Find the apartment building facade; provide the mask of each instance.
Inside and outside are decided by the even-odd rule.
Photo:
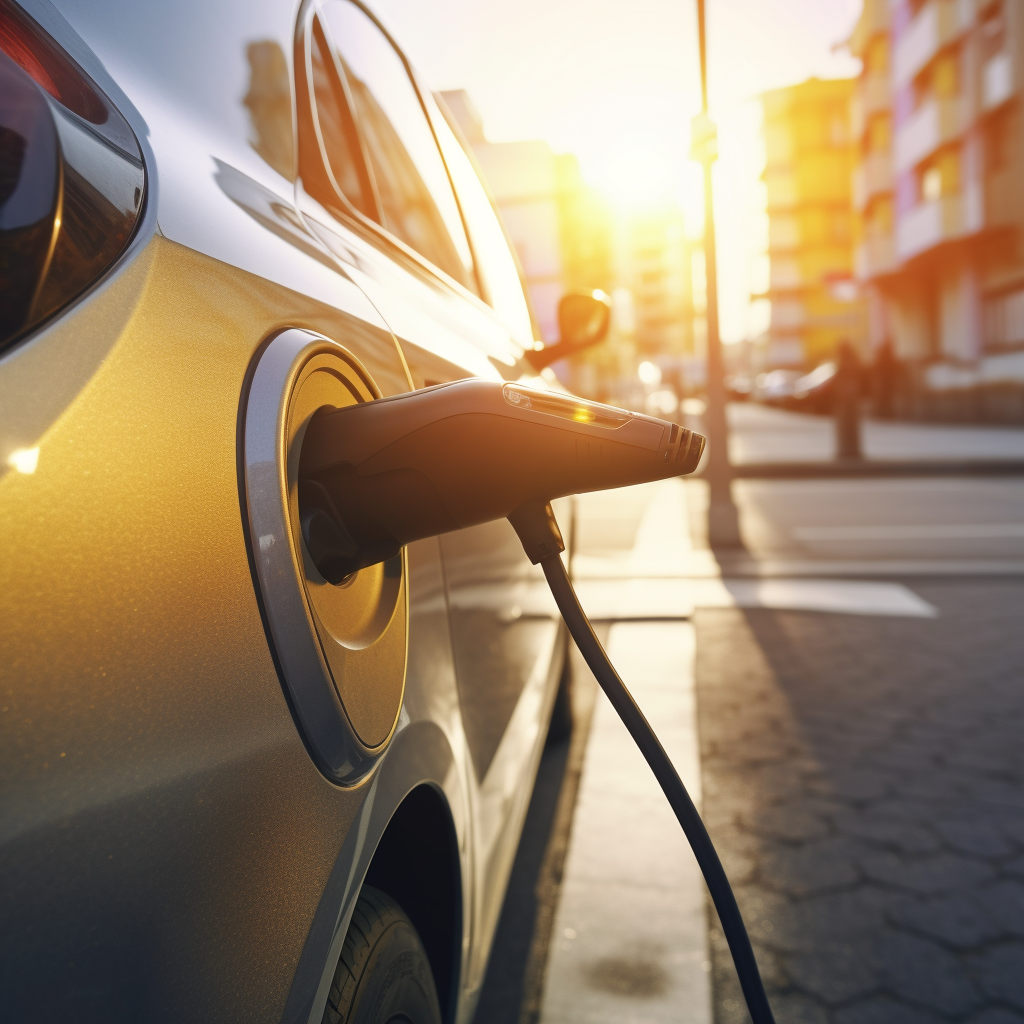
[[[765,162],[762,178],[767,188],[769,287],[762,296],[771,300],[770,324],[761,361],[765,366],[810,368],[834,357],[840,342],[858,343],[863,330],[863,305],[854,281],[851,195],[854,154],[849,112],[855,81],[814,79],[761,95]]]
[[[1024,82],[1024,5],[1014,0],[867,0],[848,45],[863,62],[850,110],[857,155],[853,193],[856,222],[856,271],[868,304],[867,356],[888,341],[903,367],[900,401],[904,413],[934,418],[1024,421],[1024,188],[1024,126],[1021,115],[1021,87]]]
[[[693,352],[693,321],[691,245],[685,234],[682,208],[673,199],[664,198],[650,204],[636,207],[620,215],[619,238],[616,246],[618,283],[632,292],[635,338],[638,355],[646,359],[677,359]]]

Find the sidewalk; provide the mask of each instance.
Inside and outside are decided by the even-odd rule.
[[[592,723],[552,935],[541,1014],[542,1024],[711,1024],[711,1008],[707,922],[703,883],[689,848],[651,772],[607,701],[599,696]],[[693,629],[690,623],[618,623],[611,628],[608,651],[644,711],[656,722],[659,735],[695,801],[700,801],[700,776],[696,738],[693,681]]]
[[[550,944],[540,1018],[541,1024],[712,1024],[705,889],[698,867],[654,777],[605,697],[599,693],[589,734]],[[701,797],[693,666],[692,598],[678,590],[674,601],[647,594],[642,573],[655,565],[684,567],[691,549],[682,483],[671,481],[654,487],[632,488],[613,496],[583,499],[578,511],[582,550],[599,551],[602,540],[614,550],[590,556],[591,579],[580,584],[581,601],[590,614],[613,618],[607,646],[610,658],[653,725],[698,807]],[[633,537],[622,533],[631,507],[635,524],[638,505],[643,511]],[[603,559],[613,571],[611,580],[594,579]]]

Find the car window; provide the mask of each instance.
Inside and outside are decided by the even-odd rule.
[[[372,219],[377,220],[377,209],[370,182],[365,170],[357,132],[345,96],[338,70],[331,55],[319,19],[314,19],[310,42],[310,78],[314,101],[314,123],[326,166],[333,182],[314,175],[305,184],[310,194],[324,205],[332,208],[338,206],[331,189],[337,189],[355,209]]]
[[[472,242],[477,269],[485,293],[483,297],[503,320],[517,342],[525,348],[533,347],[534,335],[533,324],[520,273],[505,233],[487,193],[470,158],[435,104],[431,111],[440,145],[456,189]]]
[[[340,57],[379,196],[384,227],[460,283],[475,290],[471,252],[452,187],[417,92],[401,57],[366,13],[348,0],[331,0],[320,9],[332,41]]]

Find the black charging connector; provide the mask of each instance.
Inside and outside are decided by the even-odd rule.
[[[586,662],[653,772],[689,842],[709,890],[724,932],[753,1024],[775,1024],[751,944],[731,886],[708,832],[686,788],[654,731],[611,662],[580,603],[560,556],[564,545],[551,505],[535,502],[524,505],[508,518],[516,531],[531,562],[540,564],[562,617]]]
[[[565,495],[646,482],[693,472],[703,451],[704,438],[677,424],[556,393],[511,384],[470,379],[337,409],[324,408],[311,419],[305,432],[300,457],[299,507],[306,542],[312,560],[329,582],[394,556],[411,541],[506,517],[529,500],[545,503]]]

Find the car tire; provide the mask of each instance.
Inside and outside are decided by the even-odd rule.
[[[331,986],[322,1024],[441,1024],[441,1013],[429,961],[415,928],[397,903],[384,893],[364,885],[356,905]]]

